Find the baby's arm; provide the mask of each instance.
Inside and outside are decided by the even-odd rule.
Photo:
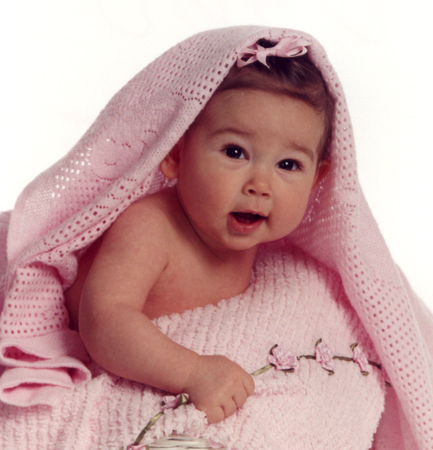
[[[252,378],[238,365],[222,356],[202,356],[176,343],[163,334],[142,311],[146,298],[168,263],[168,245],[163,224],[158,223],[158,212],[149,214],[149,206],[144,216],[140,203],[126,210],[107,232],[86,279],[81,296],[79,315],[79,330],[87,349],[92,357],[104,368],[120,376],[150,385],[175,394],[186,392],[197,408],[205,412],[210,422],[217,422],[234,413],[237,408],[243,405],[254,389]]]

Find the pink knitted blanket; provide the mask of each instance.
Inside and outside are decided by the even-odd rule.
[[[315,344],[322,338],[321,350],[330,349],[335,355],[351,358],[355,355],[350,347],[355,341],[368,360],[378,362],[378,356],[368,335],[347,298],[338,275],[298,250],[286,247],[263,250],[256,263],[251,284],[245,293],[219,303],[168,317],[161,317],[155,321],[158,327],[175,341],[202,354],[225,354],[250,372],[265,366],[270,349],[275,344],[297,356],[316,354]],[[338,359],[318,361],[304,357],[294,364],[294,372],[286,373],[273,369],[255,377],[256,391],[243,408],[222,423],[208,426],[203,414],[190,405],[167,411],[146,434],[142,444],[149,444],[156,438],[176,431],[193,436],[204,436],[231,449],[286,449],[289,441],[291,449],[369,449],[384,406],[385,374],[375,366],[367,365],[368,376],[362,375],[360,366],[352,361]],[[132,443],[139,431],[161,408],[161,393],[147,387],[105,374],[100,374],[92,380],[66,392],[60,404],[47,409],[39,406],[28,409],[5,405],[0,410],[7,420],[1,421],[0,433],[3,438],[5,448],[34,448],[35,441],[41,448],[68,449],[120,448],[122,444]],[[16,421],[27,428],[17,440]],[[96,367],[92,367],[94,374],[100,373]],[[327,369],[334,369],[331,377]]]
[[[337,111],[331,148],[331,170],[314,195],[301,225],[286,239],[320,262],[321,266],[308,266],[311,272],[319,272],[323,266],[335,273],[361,324],[347,330],[347,336],[365,329],[364,344],[382,364],[378,380],[385,370],[392,385],[375,439],[375,449],[399,448],[391,436],[401,442],[401,448],[433,449],[433,334],[433,317],[414,294],[393,261],[367,205],[357,178],[353,136],[343,91],[322,47],[311,36],[297,31],[254,27],[237,27],[201,33],[175,46],[143,70],[113,98],[78,144],[60,161],[41,175],[23,191],[12,214],[0,215],[0,272],[3,309],[0,328],[0,362],[5,368],[0,380],[0,398],[3,402],[1,419],[4,448],[25,447],[25,429],[29,425],[34,441],[28,448],[71,448],[77,437],[94,445],[96,434],[109,439],[97,445],[115,448],[118,442],[128,442],[127,433],[140,427],[158,408],[158,394],[144,395],[145,388],[104,375],[93,379],[86,352],[77,333],[70,330],[62,293],[74,280],[79,255],[90,243],[103,233],[123,210],[140,197],[161,188],[165,182],[158,170],[158,164],[191,124],[235,61],[240,50],[262,37],[277,41],[286,36],[302,37],[312,43],[308,54],[322,73],[336,101]],[[200,433],[237,448],[246,448],[250,440],[239,429],[257,429],[259,407],[252,404],[250,412],[241,412],[240,427],[226,420],[217,432],[197,421],[200,414],[177,410],[158,433],[169,433],[174,429]],[[263,339],[259,336],[247,346],[241,346],[222,320],[220,329],[214,329],[225,347],[195,347],[200,340],[196,322],[186,328],[179,325],[176,318],[171,318],[175,331],[180,330],[179,341],[200,351],[222,352],[252,370],[261,364]],[[284,269],[273,259],[276,268],[266,282],[278,287],[271,295],[280,290],[288,302],[290,290]],[[276,427],[276,445],[260,444],[266,448],[287,448],[282,425]],[[271,430],[272,416],[278,422],[288,417],[277,408],[278,416],[266,415],[263,430]],[[186,314],[203,314],[200,320],[211,325],[214,309],[208,308]],[[277,385],[273,398],[277,404],[290,387]],[[116,403],[126,391],[131,410]],[[331,445],[313,448],[355,448],[330,440]],[[304,287],[308,295],[316,298],[310,291],[320,284],[307,282]],[[371,437],[377,423],[360,427]],[[329,297],[339,299],[337,283],[333,283]],[[373,404],[380,395],[372,396],[375,386],[365,388]],[[267,310],[262,306],[253,322],[260,329],[259,316]],[[251,359],[243,359],[242,352],[246,348],[252,349]],[[367,415],[372,417],[382,408],[377,404]],[[257,442],[270,442],[272,432],[267,439],[257,437]],[[339,342],[328,332],[328,342]],[[271,323],[265,323],[265,330],[272,330]],[[304,316],[294,316],[295,321],[303,320]],[[256,395],[273,387],[263,387]],[[237,309],[232,319],[236,325]],[[323,433],[330,429],[322,424]]]

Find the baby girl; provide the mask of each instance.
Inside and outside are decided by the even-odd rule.
[[[274,28],[241,26],[199,33],[173,47],[137,74],[111,101],[72,150],[25,188],[12,213],[0,213],[0,448],[74,448],[121,448],[151,420],[141,443],[128,448],[144,448],[156,439],[182,433],[234,449],[360,449],[393,450],[433,448],[432,315],[414,293],[393,260],[364,197],[357,174],[353,132],[343,90],[322,46],[307,33]],[[188,393],[190,404],[162,410],[165,393]],[[276,365],[274,347],[289,356],[289,367]]]
[[[251,271],[259,245],[285,237],[295,229],[303,218],[311,192],[316,188],[328,171],[327,149],[330,139],[333,116],[333,102],[320,72],[311,62],[307,53],[308,42],[284,38],[275,49],[275,44],[261,39],[249,54],[240,55],[238,61],[197,118],[160,164],[160,169],[168,180],[177,180],[174,185],[137,201],[124,211],[102,238],[96,241],[81,259],[76,280],[65,295],[72,323],[79,332],[90,355],[104,368],[118,375],[173,393],[187,393],[192,403],[206,414],[209,422],[218,422],[231,415],[245,403],[254,390],[253,378],[237,364],[223,356],[198,354],[172,341],[155,326],[152,319],[216,303],[244,292],[250,283]]]

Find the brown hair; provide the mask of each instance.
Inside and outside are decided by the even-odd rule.
[[[320,143],[319,160],[328,158],[328,149],[332,135],[332,123],[334,115],[334,101],[331,96],[321,73],[311,61],[307,53],[301,56],[290,58],[284,58],[273,56],[267,56],[267,63],[269,68],[257,61],[241,68],[234,66],[217,89],[215,93],[230,89],[246,88],[268,90],[287,95],[304,101],[312,106],[316,112],[324,116],[324,134]],[[274,46],[276,44],[264,39],[261,39],[256,43],[266,48]]]

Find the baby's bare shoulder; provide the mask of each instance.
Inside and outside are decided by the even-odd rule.
[[[155,240],[161,240],[160,247],[169,240],[174,231],[172,204],[170,192],[162,191],[144,198],[136,202],[127,208],[117,219],[107,233],[109,239],[117,241],[122,245],[126,242],[138,244],[144,242],[154,242]]]
[[[94,258],[89,264],[90,268],[88,274],[82,275],[86,280],[84,288],[90,298],[102,298],[104,303],[108,301],[104,293],[110,291],[112,300],[122,298],[140,311],[149,292],[158,281],[168,264],[170,257],[170,244],[173,234],[171,221],[169,217],[171,207],[162,193],[138,201],[126,209],[116,220],[103,236],[99,248],[96,248]]]
[[[170,257],[170,246],[173,241],[174,232],[172,220],[170,193],[161,192],[143,199],[133,204],[124,211],[102,237],[92,244],[80,260],[76,279],[72,286],[65,292],[65,299],[71,318],[71,326],[78,330],[78,315],[80,299],[85,301],[100,302],[105,307],[110,301],[126,303],[141,311],[149,293],[158,281],[168,265]],[[105,295],[110,291],[110,296]]]

